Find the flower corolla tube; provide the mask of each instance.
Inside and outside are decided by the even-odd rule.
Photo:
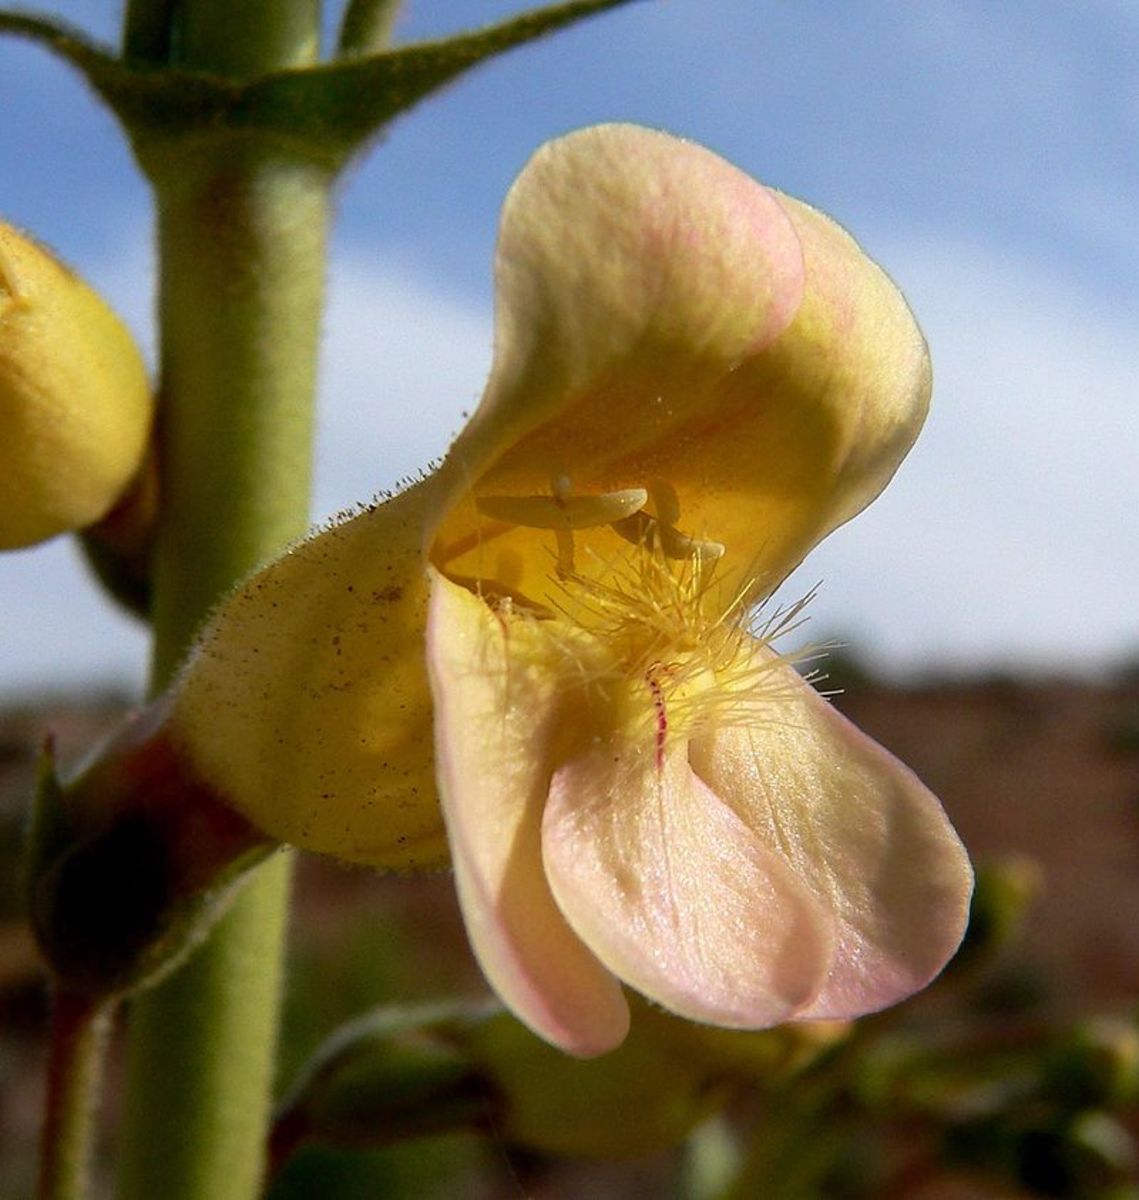
[[[924,341],[900,293],[837,224],[805,204],[763,187],[705,149],[658,132],[620,125],[586,129],[545,145],[508,194],[498,243],[495,357],[482,402],[439,469],[410,489],[314,536],[250,579],[215,613],[175,691],[173,731],[201,774],[267,833],[310,849],[395,869],[433,865],[449,850],[466,927],[484,973],[507,1006],[544,1038],[578,1056],[599,1054],[622,1042],[629,1020],[624,984],[683,1017],[733,1028],[762,1028],[791,1019],[852,1017],[888,1006],[927,984],[961,940],[973,879],[966,855],[938,802],[910,771],[844,719],[772,644],[788,619],[755,614],[808,549],[878,495],[913,442],[927,411],[931,375]]]

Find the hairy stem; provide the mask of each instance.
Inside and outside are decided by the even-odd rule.
[[[227,147],[203,145],[199,159],[180,153],[170,165],[152,163],[160,210],[164,518],[156,551],[154,582],[155,689],[168,682],[202,618],[228,587],[305,528],[309,492],[312,401],[322,288],[328,180],[320,170],[279,156],[274,149],[235,141]],[[288,868],[284,853],[254,872],[229,913],[179,973],[137,1001],[133,1023],[122,1194],[127,1199],[242,1200],[258,1192],[275,1043]]]
[[[94,1103],[112,1004],[58,990],[54,996],[42,1139],[38,1194],[39,1200],[80,1200],[86,1191],[93,1136]]]
[[[329,176],[285,147],[260,136],[213,130],[168,142],[155,139],[135,148],[155,188],[159,219],[162,513],[153,575],[154,691],[168,683],[203,617],[234,583],[304,530],[308,517],[316,360],[323,293]],[[275,1055],[289,881],[289,858],[284,852],[252,872],[230,910],[180,971],[133,1003],[120,1189],[123,1200],[250,1200],[260,1193]],[[317,0],[270,0],[244,9],[225,0],[182,0],[175,44],[179,63],[235,78],[313,58],[319,25]]]

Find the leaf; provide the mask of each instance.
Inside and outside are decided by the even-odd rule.
[[[28,38],[72,64],[115,112],[130,135],[145,169],[152,151],[162,151],[182,134],[243,132],[262,135],[296,156],[338,170],[391,119],[486,59],[629,1],[625,0],[574,0],[525,14],[473,33],[311,67],[273,72],[251,81],[239,82],[175,68],[161,68],[140,60],[121,60],[81,32],[64,24],[9,12],[0,12],[0,31]]]
[[[313,1143],[348,1148],[383,1146],[447,1131],[488,1128],[497,1115],[497,1098],[481,1069],[463,1047],[464,1031],[489,1019],[496,1011],[484,1003],[455,1002],[404,1008],[386,1008],[368,1014],[339,1028],[316,1052],[279,1108],[271,1140],[271,1159],[278,1170],[300,1146]]]
[[[135,73],[133,69],[116,58],[113,52],[87,37],[85,33],[67,24],[19,13],[0,11],[0,32],[28,39],[74,66],[95,90],[114,107],[110,95],[129,84]]]
[[[349,155],[393,118],[476,65],[499,54],[581,20],[628,2],[624,0],[575,0],[519,16],[485,29],[433,42],[420,43],[361,58],[344,60],[317,68],[277,73],[251,84],[238,106],[237,120],[261,127],[271,126],[318,146],[338,145]]]

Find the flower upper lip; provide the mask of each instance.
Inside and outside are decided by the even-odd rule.
[[[453,574],[497,580],[542,602],[550,553],[533,512],[523,524],[512,519],[509,505],[545,496],[557,521],[554,481],[567,478],[577,499],[647,490],[648,501],[620,520],[597,523],[617,536],[600,539],[599,562],[611,558],[620,537],[643,541],[651,517],[665,552],[723,554],[722,575],[729,586],[748,576],[775,586],[817,541],[877,496],[913,442],[928,407],[930,376],[925,343],[900,294],[840,228],[814,209],[759,185],[699,146],[619,124],[585,130],[550,144],[536,155],[507,197],[498,247],[495,359],[481,404],[447,455],[426,536],[431,560]],[[662,511],[662,482],[684,516]]]

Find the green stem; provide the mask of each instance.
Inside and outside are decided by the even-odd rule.
[[[257,3],[236,3],[232,0],[182,0],[177,41],[177,64],[237,79],[253,78],[267,70],[301,66],[316,61],[319,50],[321,0],[261,0]]]
[[[169,680],[204,615],[233,583],[303,530],[307,521],[314,380],[322,291],[329,178],[319,169],[291,160],[272,147],[214,136],[198,148],[146,159],[158,195],[161,286],[164,510],[154,567],[155,689]],[[275,1046],[288,866],[283,854],[254,872],[232,909],[182,970],[136,1002],[132,1025],[121,1194],[125,1200],[246,1200],[259,1190]]]
[[[316,360],[322,300],[330,178],[322,169],[295,158],[288,148],[252,135],[210,131],[192,138],[135,145],[155,189],[159,216],[162,516],[154,562],[154,689],[168,683],[203,617],[234,583],[304,530],[308,517]],[[133,1003],[120,1183],[121,1200],[252,1200],[260,1191],[275,1055],[289,880],[289,858],[283,853],[253,872],[231,909],[181,970]],[[243,7],[228,0],[185,0],[176,7],[181,24],[171,44],[180,63],[234,77],[309,60],[315,52],[319,13],[316,0],[273,0]]]
[[[128,1061],[128,1098],[124,1124],[119,1189],[124,1200],[161,1197],[165,1200],[250,1200],[260,1194],[269,1114],[281,979],[280,963],[289,885],[288,859],[283,856],[257,871],[239,899],[205,944],[175,976],[136,1001],[132,1015]]]
[[[349,0],[344,12],[336,51],[341,55],[355,55],[381,52],[390,44],[393,27],[402,7],[403,0]]]
[[[323,291],[329,179],[324,171],[252,139],[210,136],[195,154],[187,149],[151,166],[159,201],[160,309],[162,324],[162,520],[154,565],[155,689],[168,682],[204,616],[233,584],[304,531],[308,517],[316,360]]]
[[[94,1101],[113,1004],[58,991],[53,998],[50,1056],[47,1075],[38,1194],[39,1200],[77,1200],[84,1195],[87,1184],[95,1112]]]

